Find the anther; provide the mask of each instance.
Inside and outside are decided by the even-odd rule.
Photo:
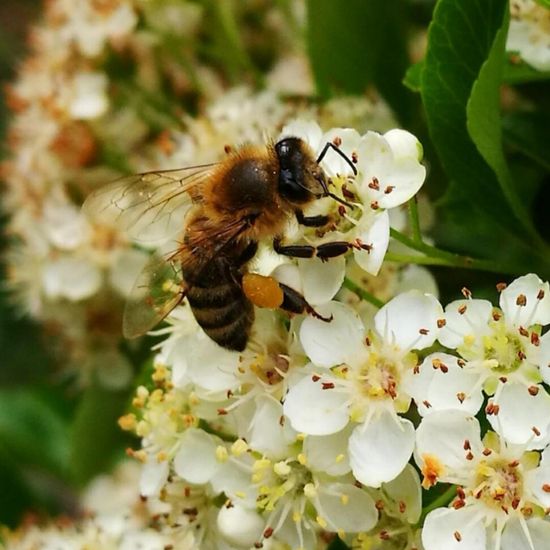
[[[545,291],[542,289],[540,289],[538,293],[536,298],[539,300],[541,300],[543,299],[545,295]]]
[[[533,432],[536,436],[540,436],[541,434],[540,430],[535,426],[534,426],[531,428]]]
[[[422,335],[427,335],[429,334],[429,330],[424,328],[420,328],[422,329],[419,329],[419,333]]]
[[[458,307],[458,312],[461,316],[462,315],[466,312],[467,308],[467,306],[468,305],[464,304]]]
[[[444,319],[438,319],[437,322],[437,327],[441,329],[442,328],[446,325],[446,320]]]
[[[503,282],[500,282],[496,284],[496,288],[498,292],[502,292],[507,287],[507,283]]]
[[[523,294],[519,294],[517,297],[516,301],[516,305],[521,306],[526,306],[527,302],[527,297]]]
[[[455,531],[454,533],[454,537],[459,543],[462,539],[462,537],[459,531]]]
[[[536,396],[539,392],[539,387],[535,385],[533,385],[528,387],[528,391],[531,396]]]
[[[537,347],[540,345],[540,338],[537,332],[532,332],[530,338],[532,346],[533,344],[536,348]]]
[[[472,296],[472,292],[467,287],[463,287],[461,290],[461,292],[465,298],[470,299]]]

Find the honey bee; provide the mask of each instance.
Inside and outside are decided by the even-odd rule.
[[[333,143],[327,143],[317,158],[307,143],[298,137],[286,137],[277,142],[262,146],[244,146],[231,153],[222,162],[173,170],[153,171],[121,178],[92,193],[82,206],[88,217],[113,221],[132,238],[143,241],[154,240],[179,233],[183,235],[176,251],[167,258],[152,257],[141,273],[127,302],[123,319],[123,334],[129,338],[144,334],[159,322],[186,297],[197,322],[211,339],[224,348],[241,351],[246,347],[254,317],[254,306],[282,309],[292,313],[306,313],[327,321],[295,290],[271,278],[249,272],[247,266],[256,254],[259,240],[272,239],[275,252],[291,257],[330,259],[360,245],[343,241],[327,242],[316,247],[309,245],[283,245],[283,233],[290,217],[295,216],[299,224],[312,227],[323,227],[330,221],[327,215],[305,216],[302,209],[321,197],[329,197],[348,206],[353,206],[329,191],[329,180],[319,163],[330,149],[344,158],[356,175],[356,169],[351,160]]]

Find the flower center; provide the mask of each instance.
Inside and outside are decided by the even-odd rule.
[[[253,475],[252,480],[259,488],[259,495],[257,499],[257,507],[263,510],[272,511],[275,509],[282,498],[288,495],[294,500],[294,496],[302,495],[305,491],[306,486],[312,482],[312,476],[310,470],[302,464],[305,460],[300,461],[301,455],[296,460],[273,462],[268,459],[260,459],[255,462],[253,466]]]
[[[484,354],[484,359],[497,362],[493,369],[500,373],[510,373],[516,371],[521,365],[526,356],[523,344],[518,336],[508,332],[502,320],[490,324],[493,332],[483,338]]]
[[[376,353],[371,353],[367,361],[358,372],[357,381],[359,386],[360,394],[364,397],[372,399],[387,398],[395,399],[397,396],[397,390],[400,377],[400,369],[397,364]]]
[[[510,509],[514,510],[518,508],[523,496],[523,476],[519,461],[508,462],[501,458],[496,458],[493,460],[480,462],[476,470],[474,485],[471,493],[474,497],[490,507],[502,510],[507,514]]]

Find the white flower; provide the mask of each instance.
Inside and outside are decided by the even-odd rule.
[[[418,381],[411,380],[411,391],[418,403],[421,414],[425,414],[431,406],[435,410],[443,408],[462,408],[474,414],[481,405],[481,389],[493,396],[486,411],[493,428],[512,443],[529,443],[534,448],[544,445],[547,437],[550,414],[550,398],[541,382],[550,380],[550,339],[547,335],[540,337],[541,326],[550,323],[550,286],[531,273],[517,279],[500,293],[500,310],[485,300],[469,299],[452,302],[445,308],[445,324],[439,335],[439,341],[448,348],[456,349],[462,358],[457,359],[447,355],[433,354],[420,367]]]
[[[108,81],[106,75],[98,72],[83,72],[76,75],[73,81],[74,90],[72,99],[69,106],[69,114],[75,119],[87,120],[99,117],[107,111],[109,104],[107,94],[107,87]]]
[[[429,513],[424,524],[422,539],[425,550],[451,550],[465,548],[475,550],[510,549],[530,549],[541,550],[547,547],[547,540],[540,535],[550,533],[549,524],[538,518],[539,512],[547,511],[550,503],[550,455],[548,450],[543,451],[540,462],[538,452],[526,452],[524,446],[508,445],[493,432],[489,432],[482,441],[480,435],[480,427],[476,418],[463,411],[449,410],[434,413],[424,418],[418,428],[415,458],[424,475],[424,486],[428,487],[439,481],[457,484],[457,494],[449,508],[439,508]]]
[[[75,257],[61,257],[57,260],[54,260],[45,266],[43,274],[43,286],[45,294],[49,298],[66,298],[72,301],[78,301],[88,297],[96,293],[101,285],[102,279],[100,270],[87,259]]]
[[[357,314],[347,306],[334,302],[319,309],[322,314],[334,316],[330,323],[307,317],[303,322],[299,333],[302,346],[313,364],[306,371],[306,375],[292,383],[284,403],[284,411],[296,431],[318,436],[334,434],[345,428],[350,421],[355,423],[348,442],[350,462],[354,476],[364,484],[375,487],[396,477],[410,458],[414,444],[414,428],[411,422],[397,415],[408,410],[410,399],[402,386],[403,376],[416,366],[417,359],[412,350],[430,346],[436,340],[442,308],[433,296],[412,291],[398,296],[379,310],[374,319],[374,328],[367,334]]]
[[[353,128],[333,128],[324,134],[316,122],[297,119],[284,127],[278,139],[294,135],[305,140],[318,158],[328,143],[336,144],[346,158],[329,148],[324,154],[321,165],[329,178],[329,184],[348,204],[353,204],[353,208],[347,208],[332,199],[322,199],[311,206],[307,213],[332,213],[336,226],[320,239],[305,231],[306,238],[318,244],[332,240],[344,240],[354,244],[354,259],[367,272],[376,275],[380,268],[389,243],[390,225],[387,209],[401,205],[413,196],[422,186],[425,176],[425,168],[420,164],[422,149],[417,139],[410,133],[397,129],[389,131],[383,136],[375,132],[368,132],[363,137]],[[343,280],[345,267],[343,263],[331,266],[332,273],[325,273],[333,261],[316,266],[317,278],[329,280]],[[356,176],[351,165],[355,165]]]
[[[510,5],[511,16],[510,25],[506,47],[508,51],[518,52],[522,59],[540,71],[550,71],[550,9],[535,0],[511,0]]]

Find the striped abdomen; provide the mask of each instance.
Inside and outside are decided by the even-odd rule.
[[[244,293],[240,284],[240,280],[242,276],[238,267],[228,265],[226,257],[210,263],[201,272],[200,277],[193,277],[193,274],[184,272],[184,278],[191,283],[187,294],[187,298],[197,321],[209,337],[221,346],[232,350],[241,351],[245,348],[254,318],[253,306]]]

